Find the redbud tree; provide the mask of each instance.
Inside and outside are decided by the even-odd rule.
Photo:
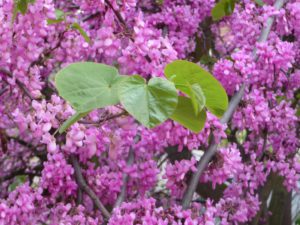
[[[300,176],[299,136],[300,60],[300,0],[67,0],[0,0],[0,225],[94,225],[98,224],[121,225],[215,225],[247,224],[288,225],[296,223],[298,211],[294,209]]]

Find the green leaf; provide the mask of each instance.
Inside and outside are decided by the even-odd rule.
[[[94,109],[116,104],[119,102],[117,89],[119,81],[123,78],[118,75],[118,71],[113,67],[102,64],[95,63],[89,62],[80,62],[78,63],[74,63],[59,71],[56,76],[55,79],[56,86],[60,96],[66,100],[75,108],[78,113],[88,112]]]
[[[9,192],[13,191],[19,186],[25,183],[27,178],[27,176],[25,175],[19,175],[15,176],[13,183],[10,184],[8,188]]]
[[[160,78],[153,78],[146,84],[145,80],[141,77],[137,75],[126,78],[119,87],[119,95],[120,101],[124,108],[143,125],[149,128],[152,128],[163,122],[170,117],[173,113],[177,105],[178,98],[176,89],[173,83],[167,80]]]
[[[247,135],[247,130],[244,129],[244,130],[237,131],[235,135],[238,142],[238,143],[243,144],[245,142]]]
[[[14,3],[13,12],[12,16],[11,25],[13,25],[15,21],[18,14],[18,10],[17,5],[18,4]]]
[[[219,117],[223,115],[226,110],[228,106],[228,98],[226,92],[220,83],[208,72],[196,64],[191,62],[181,60],[177,60],[167,65],[165,69],[165,74],[167,78],[174,77],[172,81],[176,84],[175,85],[179,90],[188,95],[191,96],[190,88],[187,88],[186,83],[190,83],[191,85],[198,84],[201,88],[204,94],[206,101],[205,105],[208,110],[215,115]]]
[[[31,4],[35,3],[35,0],[14,0],[13,12],[11,24],[13,24],[18,14],[18,12],[21,12],[22,15],[25,15],[26,14],[28,9],[28,5],[29,3]]]
[[[227,15],[231,15],[233,13],[235,5],[235,0],[227,0],[226,4],[225,5],[225,14]]]
[[[185,81],[180,81],[184,83],[178,83],[175,81],[174,80],[176,76],[175,74],[168,78],[168,79],[173,82],[175,83],[176,88],[177,88],[186,94],[190,97],[193,104],[195,115],[196,115],[202,110],[205,105],[206,100],[203,92],[199,84],[196,83],[192,84],[187,80]]]
[[[64,19],[65,18],[65,14],[64,11],[57,9],[55,9],[56,20],[57,19]]]
[[[72,24],[71,28],[75,29],[75,30],[79,31],[79,32],[83,37],[87,43],[90,43],[91,41],[88,35],[87,34],[79,24],[75,22],[75,23]]]
[[[296,112],[296,116],[299,117],[300,117],[300,108],[298,108]]]
[[[212,16],[214,21],[217,21],[221,19],[225,16],[231,15],[233,13],[235,5],[235,0],[220,0],[215,6],[212,10],[211,13]]]
[[[65,20],[63,19],[47,19],[47,24],[50,25],[61,23],[61,22]]]
[[[18,10],[23,14],[21,15],[25,15],[27,11],[28,7],[28,0],[18,0],[17,2],[17,6]]]
[[[189,84],[191,94],[190,95],[194,110],[196,116],[204,107],[206,102],[206,99],[202,90],[199,84],[192,84],[192,85],[188,83],[188,86]]]
[[[226,0],[221,0],[221,1],[217,3],[211,11],[211,14],[214,21],[217,21],[223,18],[226,14],[224,8],[225,10],[225,6]]]
[[[61,125],[59,129],[59,133],[61,134],[66,131],[69,127],[87,115],[88,115],[89,112],[79,113],[77,112],[69,118]]]
[[[66,15],[62,10],[56,9],[55,12],[56,18],[54,19],[47,19],[47,24],[50,25],[57,24],[62,22],[66,20]]]
[[[205,124],[206,118],[206,113],[204,109],[197,115],[196,116],[193,112],[193,106],[191,101],[188,97],[179,96],[178,99],[178,104],[176,110],[170,118],[179,123],[188,129],[192,131],[197,133],[201,131],[203,128]]]
[[[95,155],[89,160],[94,163],[94,164],[97,169],[100,165],[99,158],[100,157]]]
[[[262,6],[266,4],[261,0],[254,0],[256,4],[259,4],[257,5]]]

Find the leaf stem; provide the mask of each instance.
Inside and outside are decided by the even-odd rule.
[[[29,100],[33,100],[36,99],[32,96],[30,92],[26,87],[19,79],[15,78],[15,81],[16,83],[19,87],[25,94],[26,95],[31,99]],[[11,78],[13,78],[13,74],[9,71],[3,68],[0,68],[0,73],[2,73]]]

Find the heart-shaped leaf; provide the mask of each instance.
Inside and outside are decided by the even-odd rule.
[[[228,98],[226,92],[220,83],[208,72],[196,64],[191,62],[181,60],[177,60],[167,65],[165,69],[165,74],[167,78],[172,80],[175,84],[176,88],[188,95],[191,96],[190,88],[186,84],[188,83],[193,86],[194,84],[198,84],[204,94],[206,101],[205,105],[209,111],[210,111],[215,115],[219,117],[223,115],[226,110],[228,106]]]
[[[60,96],[66,100],[75,108],[78,113],[88,112],[94,109],[116,104],[119,102],[117,87],[119,82],[122,77],[118,75],[118,71],[113,67],[102,64],[95,63],[89,62],[81,62],[72,64],[63,69],[58,72],[55,78],[55,82]]]
[[[127,78],[123,81],[119,87],[119,94],[120,102],[128,112],[142,124],[148,128],[152,128],[163,122],[170,117],[173,113],[177,105],[178,97],[176,89],[173,83],[167,80],[160,78],[153,78],[146,84],[145,80],[141,77],[136,75]]]
[[[188,98],[183,96],[179,96],[178,100],[178,104],[176,109],[173,114],[170,118],[175,121],[179,123],[188,129],[193,131],[197,133],[201,131],[203,128],[205,124],[206,118],[206,113],[204,109],[197,115],[196,116],[193,112],[193,105],[191,99]]]

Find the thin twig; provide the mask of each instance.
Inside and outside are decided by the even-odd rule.
[[[182,200],[182,206],[185,210],[189,207],[196,189],[198,185],[200,177],[208,164],[217,151],[218,144],[213,136],[211,143],[199,161],[197,167],[197,171],[193,175],[185,192],[184,196]],[[221,123],[227,124],[233,114],[238,106],[244,94],[246,84],[244,83],[239,90],[233,97],[230,102],[228,108],[221,119]],[[261,34],[257,42],[262,42],[266,41],[271,30],[272,25],[274,21],[274,17],[270,17],[267,21],[266,25],[262,30]],[[284,4],[285,0],[276,0],[274,7],[279,10]],[[256,47],[253,51],[253,55],[254,61],[258,59]]]
[[[88,16],[85,17],[80,21],[84,22],[89,21],[87,20],[93,19],[102,14],[99,13],[101,12],[96,12],[96,13],[88,15]]]
[[[2,96],[8,89],[8,87],[6,87],[0,90],[0,96]]]
[[[30,92],[26,87],[19,79],[15,78],[16,83],[23,92],[32,100],[36,99],[35,98],[34,99]],[[0,68],[0,72],[11,78],[13,78],[13,76],[11,72],[3,68]]]
[[[110,0],[105,0],[105,2],[111,9],[119,21],[126,30],[127,31],[128,31],[128,27],[125,21],[121,15],[119,11],[118,13],[118,11],[114,9],[113,5],[108,1]]]
[[[67,31],[68,30],[63,30],[58,36],[58,40],[55,46],[51,48],[47,49],[44,50],[35,61],[31,62],[30,66],[28,68],[28,73],[31,67],[32,68],[34,66],[43,65],[45,63],[46,59],[46,57],[49,57],[53,51],[54,51],[60,47],[62,42],[64,38],[64,36]]]
[[[34,154],[34,155],[39,157],[41,159],[46,159],[47,157],[47,151],[45,149],[39,150],[38,150],[39,148],[45,146],[42,144],[36,146],[31,143],[25,141],[19,138],[15,137],[13,137],[5,135],[7,139],[7,140],[11,140],[15,141],[19,144],[30,149]]]
[[[96,122],[89,121],[83,120],[77,122],[79,123],[87,125],[91,125],[98,126],[105,122],[110,121],[108,120],[116,119],[116,118],[129,114],[125,111],[122,112],[117,114],[115,114],[100,120]]]
[[[17,176],[21,175],[36,176],[40,176],[43,168],[44,167],[40,164],[31,169],[28,169],[28,167],[24,167],[17,169],[12,170],[10,173],[3,175],[5,176],[0,177],[0,183],[1,183],[8,180],[12,179]]]
[[[70,157],[72,164],[75,170],[75,174],[77,183],[80,189],[84,192],[91,198],[94,203],[94,204],[103,214],[106,219],[108,219],[110,218],[110,214],[109,212],[102,203],[98,197],[95,193],[87,184],[84,178],[83,177],[79,163],[75,155],[72,154]]]

